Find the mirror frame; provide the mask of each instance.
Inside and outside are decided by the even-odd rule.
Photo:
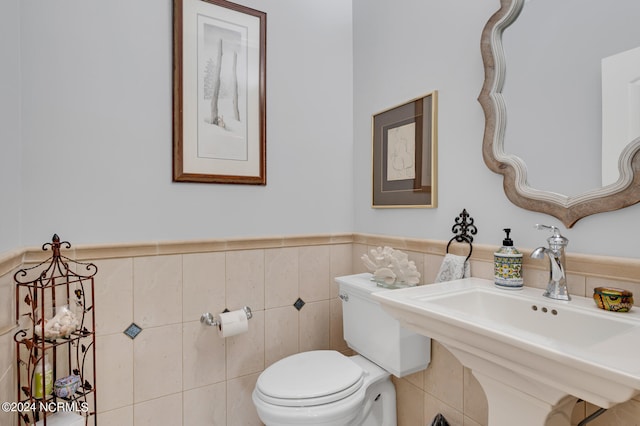
[[[504,149],[504,140],[507,118],[507,111],[502,93],[506,72],[506,63],[502,40],[502,34],[507,27],[516,21],[526,0],[500,0],[501,8],[493,14],[483,29],[481,40],[481,52],[483,60],[485,75],[484,83],[478,100],[484,110],[485,118],[485,128],[483,140],[483,157],[486,164],[493,172],[503,175],[503,187],[509,201],[522,208],[551,215],[560,220],[569,229],[580,219],[593,214],[621,209],[640,202],[640,157],[639,153],[640,138],[633,140],[621,154],[619,161],[620,177],[616,183],[575,196],[568,196],[554,192],[538,190],[527,184],[527,168],[523,160],[515,155],[507,154]]]

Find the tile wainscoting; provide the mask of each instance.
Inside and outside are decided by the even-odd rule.
[[[333,349],[350,353],[342,336],[342,312],[334,277],[365,271],[359,257],[374,246],[387,245],[407,252],[416,263],[426,283],[433,282],[445,252],[446,242],[360,234],[338,234],[115,245],[78,246],[64,252],[67,257],[96,263],[98,270],[96,286],[97,380],[99,422],[100,426],[155,425],[260,425],[251,401],[251,391],[260,372],[277,360],[294,353],[316,349]],[[441,411],[452,425],[474,426],[486,425],[487,411],[486,399],[477,381],[444,347],[433,341],[431,364],[427,370],[395,381],[398,395],[399,426],[427,425]],[[590,295],[594,287],[604,284],[626,288],[640,294],[640,260],[587,256],[568,253],[567,265],[571,294]],[[0,260],[0,329],[14,321],[14,289],[12,277],[15,270],[49,257],[37,247],[6,253]],[[254,314],[247,333],[226,339],[219,337],[215,329],[201,325],[199,319],[202,313],[237,309],[244,305],[250,306]],[[14,345],[11,333],[0,337],[0,401],[15,401]],[[639,426],[640,402],[639,398],[608,411],[589,425]],[[492,279],[494,246],[476,245],[472,257],[472,275]],[[525,285],[544,288],[548,274],[546,262],[529,260],[525,249]],[[597,408],[581,402],[574,411],[574,425]],[[133,322],[143,331],[133,340],[122,332]],[[13,425],[16,421],[14,414],[0,412],[0,425]],[[305,303],[300,310],[293,306],[299,298]],[[462,254],[464,247],[454,247],[453,251]]]

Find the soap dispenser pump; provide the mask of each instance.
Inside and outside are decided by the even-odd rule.
[[[494,281],[495,285],[501,288],[516,290],[523,288],[522,267],[523,257],[522,253],[515,248],[513,242],[509,236],[511,232],[511,228],[505,228],[506,237],[500,250],[494,253]]]

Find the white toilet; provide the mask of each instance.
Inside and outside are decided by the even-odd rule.
[[[252,397],[261,421],[268,426],[294,425],[335,426],[349,425],[360,426],[396,426],[396,400],[395,389],[390,379],[390,374],[400,377],[425,369],[430,361],[430,339],[402,328],[396,320],[382,310],[378,302],[372,299],[371,293],[379,291],[390,291],[377,286],[371,280],[371,274],[366,273],[336,278],[339,283],[343,309],[343,321],[344,337],[350,347],[360,355],[348,357],[336,351],[324,350],[299,353],[285,358],[271,365],[259,376]]]

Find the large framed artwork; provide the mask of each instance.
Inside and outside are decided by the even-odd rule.
[[[266,13],[223,0],[173,0],[173,181],[250,184],[266,185]]]
[[[437,90],[426,95],[375,114],[372,119],[373,189],[372,208],[437,208]]]

